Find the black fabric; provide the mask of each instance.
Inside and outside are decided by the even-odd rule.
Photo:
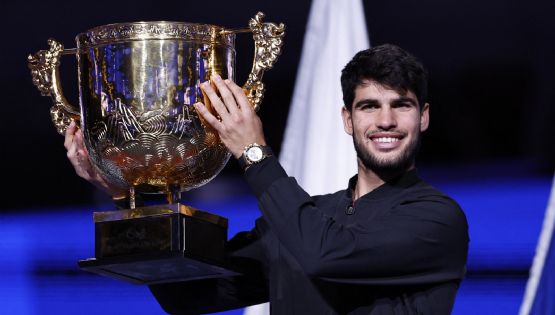
[[[468,244],[467,222],[463,213],[455,201],[419,179],[415,171],[411,171],[361,197],[353,205],[351,191],[356,183],[356,176],[351,180],[347,189],[333,194],[311,197],[297,184],[294,178],[288,177],[274,157],[270,157],[248,169],[245,177],[257,196],[263,216],[257,220],[254,230],[241,234],[230,242],[230,257],[238,261],[247,261],[259,264],[247,278],[254,279],[267,278],[271,314],[450,314],[459,284],[465,273]],[[162,305],[163,289],[154,294]],[[254,291],[264,292],[263,285]],[[246,287],[236,286],[237,293]],[[251,290],[255,281],[249,281]],[[257,277],[257,272],[266,276]],[[346,211],[351,206],[353,211]]]

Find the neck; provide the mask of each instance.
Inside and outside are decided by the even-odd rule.
[[[366,168],[363,164],[359,162],[358,169],[358,178],[356,186],[353,192],[353,199],[355,200],[364,195],[372,191],[385,183],[390,181],[415,168],[414,163],[405,169],[401,169],[393,171],[378,171]]]

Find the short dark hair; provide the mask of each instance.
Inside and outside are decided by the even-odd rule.
[[[418,99],[420,110],[427,99],[428,74],[422,63],[414,56],[397,46],[390,44],[384,44],[357,53],[342,71],[341,81],[344,105],[351,112],[355,94],[355,89],[362,84],[364,80],[370,80],[386,86],[404,94],[411,90]]]

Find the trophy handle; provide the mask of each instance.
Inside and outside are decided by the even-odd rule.
[[[271,23],[263,23],[261,19],[265,16],[263,12],[258,12],[254,18],[250,19],[249,23],[249,27],[252,32],[255,45],[255,49],[253,65],[247,81],[243,86],[249,100],[255,111],[258,110],[262,100],[264,91],[264,85],[262,81],[262,77],[265,71],[271,68],[280,54],[283,43],[282,39],[285,34],[285,26],[282,22],[278,25]]]
[[[51,109],[51,118],[58,132],[63,135],[72,120],[79,122],[80,118],[79,110],[72,106],[63,95],[59,75],[59,67],[61,54],[73,54],[77,51],[74,49],[65,50],[62,44],[52,39],[48,39],[48,43],[50,47],[48,50],[42,50],[28,56],[28,66],[31,71],[33,82],[39,90],[43,96],[51,96],[53,100],[54,104]]]

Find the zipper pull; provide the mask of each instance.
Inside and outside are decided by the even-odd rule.
[[[348,215],[353,215],[355,212],[354,204],[352,203],[350,204],[349,204],[345,210],[345,214]]]

